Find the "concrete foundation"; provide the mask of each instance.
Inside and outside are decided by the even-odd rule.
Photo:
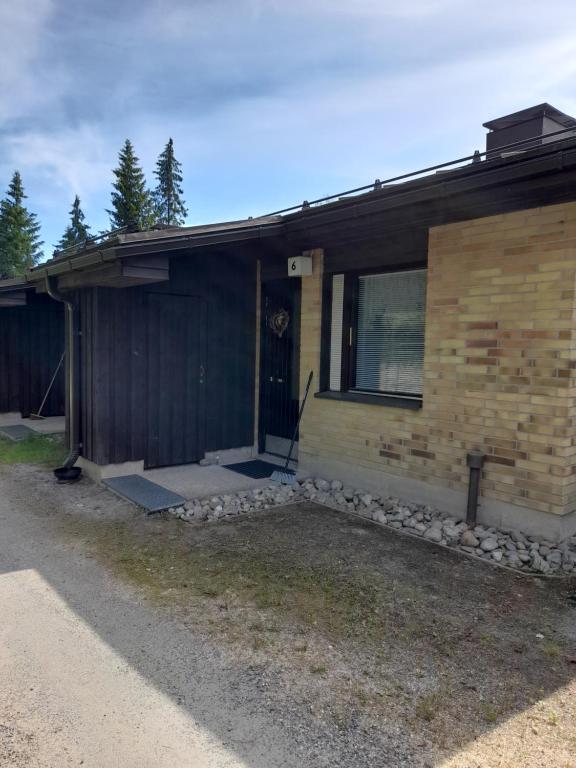
[[[353,465],[342,461],[301,454],[298,476],[315,476],[327,479],[337,479],[348,485],[380,495],[394,496],[416,503],[430,505],[458,519],[464,519],[466,515],[467,494],[440,486]],[[553,542],[558,542],[576,534],[576,513],[563,516],[538,512],[529,508],[495,501],[480,496],[477,523],[487,526],[493,526],[501,530],[515,530]]]
[[[118,464],[100,465],[80,457],[77,462],[77,466],[81,467],[84,473],[92,480],[97,483],[104,479],[121,476],[134,474],[139,475],[144,475],[144,461],[122,463]]]

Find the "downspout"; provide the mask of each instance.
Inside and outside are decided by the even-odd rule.
[[[470,527],[474,527],[477,522],[477,515],[479,494],[481,474],[485,459],[485,454],[477,450],[472,450],[467,455],[466,460],[470,471],[468,492],[467,511],[466,522]]]
[[[49,296],[65,305],[66,345],[66,411],[68,419],[68,455],[62,468],[69,469],[73,467],[80,455],[78,404],[76,380],[76,349],[75,326],[76,316],[73,301],[62,294],[57,285],[57,278],[46,276],[46,289]]]

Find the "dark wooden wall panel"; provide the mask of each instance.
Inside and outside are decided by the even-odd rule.
[[[64,350],[64,313],[62,305],[46,296],[29,293],[27,306],[0,309],[0,412],[20,411],[24,417],[38,410]],[[43,410],[45,416],[64,415],[64,371],[62,366],[59,372]]]
[[[227,268],[224,276],[217,260],[211,262],[207,274],[206,294],[208,298],[208,353],[207,376],[207,451],[214,451],[219,449],[239,447],[254,444],[255,339],[256,335],[256,273],[255,264],[232,255],[226,259]]]
[[[27,345],[26,363],[29,374],[23,378],[28,385],[28,391],[23,387],[22,396],[28,395],[28,399],[21,402],[21,410],[24,415],[38,410],[52,378],[59,364],[65,348],[64,312],[63,305],[44,295],[31,295],[25,316]],[[64,363],[60,368],[41,415],[48,416],[63,415],[65,406],[65,380]]]
[[[22,366],[22,346],[20,342],[22,335],[21,326],[22,308],[0,308],[0,412],[18,412],[20,408],[20,374]]]
[[[385,268],[393,266],[403,266],[415,263],[426,263],[428,251],[428,229],[413,227],[391,233],[383,233],[380,237],[360,242],[327,247],[325,254],[325,272],[329,274],[344,271],[363,269]]]
[[[125,462],[142,459],[146,421],[146,359],[145,336],[144,295],[139,289],[90,288],[80,291],[80,322],[82,335],[80,348],[81,384],[81,417],[83,454],[87,459],[101,464]]]
[[[148,354],[148,332],[147,296],[152,293],[202,297],[206,304],[206,451],[223,450],[252,444],[254,440],[254,416],[256,293],[256,264],[254,256],[231,249],[209,255],[193,252],[170,260],[170,281],[149,286],[124,289],[102,288],[80,290],[82,391],[81,412],[83,456],[99,464],[117,463],[145,459],[148,433],[148,389],[160,380]],[[175,396],[184,402],[187,392],[183,381]]]

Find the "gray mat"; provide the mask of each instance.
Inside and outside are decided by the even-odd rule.
[[[0,427],[0,434],[15,442],[19,442],[24,440],[30,436],[37,433],[25,425],[11,425]]]
[[[118,495],[145,509],[148,513],[157,512],[173,507],[182,506],[186,500],[181,496],[139,475],[129,475],[104,479],[103,484]]]
[[[222,465],[227,469],[253,479],[263,479],[270,478],[273,472],[282,468],[282,466],[258,459],[226,465]]]

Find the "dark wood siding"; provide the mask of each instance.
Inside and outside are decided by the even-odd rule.
[[[158,467],[196,462],[204,457],[206,438],[205,378],[206,364],[206,300],[202,297],[152,293],[148,295],[147,308],[148,374],[148,429],[145,467]]]
[[[102,464],[141,460],[145,458],[148,432],[148,388],[159,376],[149,367],[155,364],[148,354],[148,329],[147,298],[149,294],[168,294],[203,298],[206,308],[206,428],[205,451],[213,451],[252,445],[254,437],[255,333],[256,274],[255,259],[246,252],[230,250],[207,254],[194,252],[170,260],[170,281],[149,286],[124,289],[102,288],[80,290],[82,391],[81,412],[83,455],[89,460]],[[177,380],[175,397],[184,401],[186,384]]]
[[[403,230],[390,233],[383,232],[380,237],[360,242],[331,246],[326,249],[324,266],[326,273],[346,272],[352,270],[370,270],[376,268],[386,268],[427,262],[428,244],[428,232],[426,228],[411,227]]]
[[[64,314],[62,305],[46,296],[29,293],[27,306],[0,309],[0,412],[20,411],[24,417],[38,410],[64,349]],[[61,368],[44,408],[43,416],[63,415],[64,411],[64,373]]]
[[[0,413],[20,411],[19,381],[22,364],[21,326],[22,314],[22,308],[0,308]]]
[[[146,432],[146,339],[145,294],[138,289],[91,288],[80,292],[80,323],[82,332],[80,350],[81,382],[81,420],[83,455],[91,461],[104,464],[139,460],[143,458]]]

